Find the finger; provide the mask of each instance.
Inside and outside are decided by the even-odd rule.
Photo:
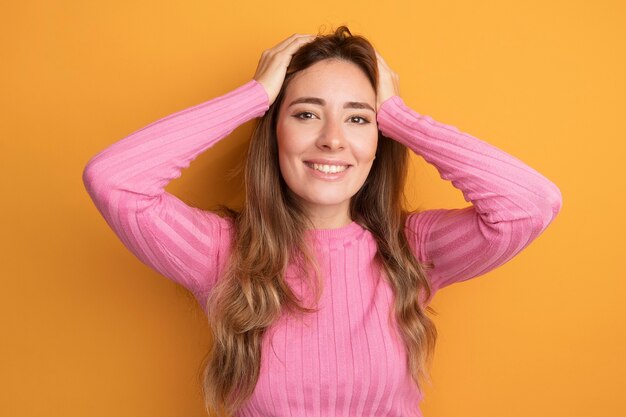
[[[293,53],[305,43],[315,39],[315,35],[301,34],[294,34],[273,48],[263,51],[259,61],[257,72],[262,72],[272,65],[284,66],[286,61],[290,60]],[[283,58],[282,54],[285,52],[287,53]],[[279,49],[280,45],[283,45],[281,50]]]
[[[294,34],[283,40],[282,41],[270,48],[265,49],[262,53],[262,59],[273,56],[274,55],[278,52],[283,49],[296,38],[301,36],[303,35],[298,34]]]
[[[376,50],[375,49],[375,53],[378,61],[382,62],[380,63],[384,62],[384,60],[381,54]]]
[[[304,36],[298,37],[293,40],[287,45],[282,49],[273,53],[272,56],[274,63],[279,65],[282,67],[287,67],[289,64],[293,56],[302,46],[316,38],[312,35]]]
[[[303,45],[315,39],[315,35],[299,35],[293,39],[285,45],[280,49],[275,52],[278,53],[290,51],[294,51],[298,49]]]
[[[264,50],[260,58],[258,68],[262,71],[272,65],[272,62],[281,62],[279,65],[283,66],[286,59],[290,59],[293,54],[303,43],[315,39],[315,35],[301,34],[294,34],[283,41],[273,48]],[[280,56],[285,50],[289,55],[281,59],[276,60],[276,56]]]
[[[284,46],[288,44],[293,40],[299,36],[301,35],[299,34],[295,33],[290,36],[284,39],[274,46],[275,47],[270,48],[270,50],[274,50],[283,48]]]
[[[269,50],[269,51],[273,53],[277,53],[285,49],[286,48],[295,41],[302,38],[307,38],[313,35],[305,34],[299,34],[295,33],[282,41]]]
[[[377,59],[380,64],[386,69],[389,69],[389,67],[388,65],[380,53],[377,52],[379,51],[375,51],[376,53]]]

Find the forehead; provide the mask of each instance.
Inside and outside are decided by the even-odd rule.
[[[350,101],[371,101],[375,99],[375,92],[368,78],[362,69],[352,62],[334,59],[327,59],[316,63],[294,75],[285,91],[287,99],[305,96],[317,97],[330,100],[334,99]]]

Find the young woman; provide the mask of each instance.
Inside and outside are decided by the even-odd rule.
[[[92,157],[82,174],[87,191],[111,228],[140,260],[191,291],[208,314],[213,340],[202,379],[207,407],[241,416],[420,416],[421,382],[425,379],[438,332],[425,311],[434,312],[428,305],[437,289],[484,274],[509,260],[543,232],[561,209],[561,192],[552,182],[519,160],[485,142],[408,108],[399,95],[397,76],[367,40],[342,27],[327,36],[294,35],[263,53],[253,79],[227,94],[167,116],[135,132]],[[196,158],[246,121],[261,117],[250,141],[245,170],[246,199],[243,210],[222,215],[188,206],[163,188]],[[443,179],[451,181],[471,204],[463,208],[405,212],[402,202],[409,149],[435,166]]]

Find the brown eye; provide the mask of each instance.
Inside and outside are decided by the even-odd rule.
[[[300,119],[310,119],[314,118],[314,114],[310,112],[302,112],[295,115],[293,116]]]
[[[349,118],[351,121],[357,124],[364,124],[371,123],[366,118],[359,116],[353,116]]]

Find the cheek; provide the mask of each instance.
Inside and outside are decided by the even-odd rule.
[[[294,179],[298,174],[298,167],[296,162],[298,157],[302,151],[301,147],[297,138],[296,132],[286,126],[277,125],[277,131],[276,129],[279,167],[283,179],[291,186]]]
[[[280,123],[280,120],[276,127],[277,143],[279,155],[292,154],[299,152],[298,146],[299,142],[298,137],[299,136],[297,129],[295,129],[287,123]]]
[[[276,133],[277,141],[277,145],[279,157],[279,161],[283,159],[286,153],[289,153],[290,143],[291,142],[289,139],[290,135],[287,129],[283,126],[277,125]]]
[[[364,163],[371,162],[374,158],[377,150],[378,140],[378,135],[376,134],[375,136],[369,137],[362,140],[353,145],[353,151],[355,155],[360,161]]]

